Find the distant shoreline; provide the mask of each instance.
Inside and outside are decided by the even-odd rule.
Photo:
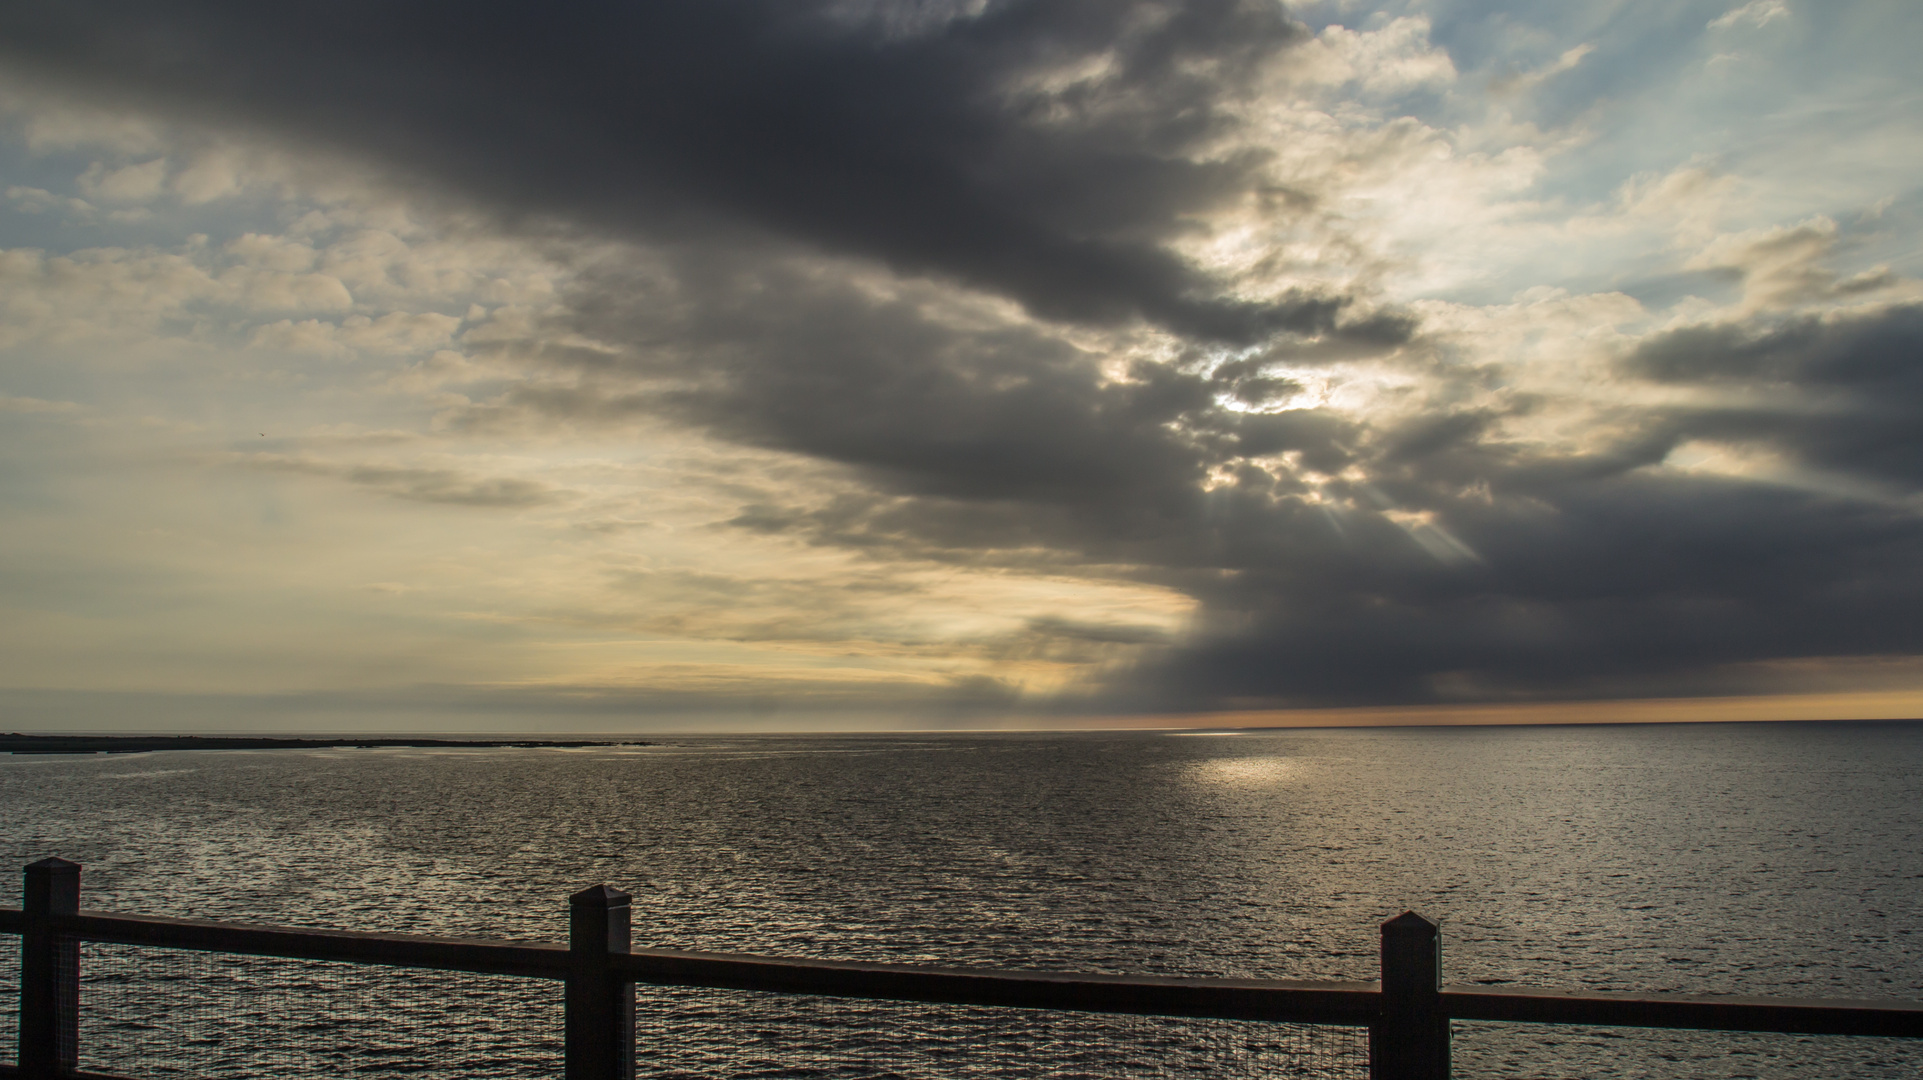
[[[88,736],[9,734],[0,734],[0,752],[19,754],[61,754],[136,753],[169,750],[234,750],[358,748],[578,748],[628,746],[648,746],[656,744],[632,740],[451,739],[415,738],[298,738],[203,736]]]

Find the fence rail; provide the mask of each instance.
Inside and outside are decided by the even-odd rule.
[[[1375,983],[1189,978],[982,970],[642,950],[614,959],[615,972],[637,983],[947,1004],[1158,1016],[1368,1026],[1377,1020],[1379,995]]]
[[[21,936],[18,1064],[0,1064],[0,1077],[82,1080],[100,1075],[78,1070],[79,942],[556,980],[564,983],[564,1075],[567,1080],[627,1080],[634,1075],[634,985],[639,984],[989,1007],[1349,1026],[1368,1029],[1371,1080],[1447,1080],[1451,1020],[1923,1038],[1923,1004],[1442,987],[1438,927],[1411,912],[1383,924],[1380,982],[1334,982],[1133,976],[957,969],[631,948],[629,895],[603,885],[570,896],[570,943],[558,945],[258,926],[80,911],[79,865],[52,858],[26,867],[23,908],[0,908],[0,933]]]
[[[1614,993],[1558,993],[1544,990],[1447,987],[1440,994],[1443,1012],[1451,1019],[1581,1025],[1821,1035],[1923,1038],[1923,1004],[1886,1001],[1808,1000],[1732,996]]]

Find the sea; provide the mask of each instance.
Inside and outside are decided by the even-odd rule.
[[[563,942],[568,894],[601,882],[632,892],[636,946],[968,967],[1333,980],[1374,979],[1380,923],[1409,909],[1441,924],[1445,982],[1487,986],[1923,1001],[1923,722],[1457,727],[1200,732],[644,736],[651,745],[569,749],[339,749],[0,757],[0,849],[16,867],[53,854],[83,863],[83,906],[113,912],[359,930]],[[82,1067],[129,1076],[558,1075],[557,984],[85,945]],[[1363,1047],[1352,1029],[1030,1013],[643,988],[637,1022],[638,1073],[658,1077],[1358,1076]],[[1456,1023],[1457,1077],[1923,1077],[1923,1041]]]

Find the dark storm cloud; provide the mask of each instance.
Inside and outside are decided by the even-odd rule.
[[[1121,380],[1112,377],[1109,355],[1085,350],[1032,323],[961,324],[942,316],[939,291],[912,287],[884,297],[806,263],[707,248],[682,254],[671,273],[636,274],[615,266],[578,280],[568,300],[567,331],[616,345],[614,352],[555,355],[549,362],[587,379],[520,387],[500,400],[455,414],[456,425],[484,425],[523,412],[568,420],[609,418],[628,413],[667,415],[735,440],[850,466],[869,490],[818,508],[752,507],[739,522],[764,531],[805,530],[838,543],[942,549],[959,559],[978,549],[1023,549],[1044,562],[1057,547],[1085,560],[1095,546],[1126,562],[1188,562],[1194,521],[1209,511],[1203,489],[1212,469],[1290,452],[1312,467],[1335,472],[1351,461],[1355,422],[1318,409],[1263,415],[1226,407],[1226,401],[1286,393],[1286,383],[1257,359],[1213,367],[1204,354],[1130,364]],[[1293,483],[1261,472],[1269,484]]]
[[[1216,627],[1208,639],[1137,672],[1134,693],[1163,695],[1170,705],[1196,701],[1325,704],[1546,696],[1634,696],[1746,691],[1733,669],[1756,662],[1792,658],[1906,653],[1923,649],[1923,630],[1914,616],[1923,588],[1915,557],[1923,530],[1912,513],[1731,480],[1630,472],[1564,484],[1523,497],[1495,481],[1494,505],[1443,504],[1442,519],[1481,559],[1454,565],[1417,558],[1409,538],[1379,519],[1356,515],[1344,546],[1318,540],[1310,522],[1281,520],[1278,541],[1293,548],[1203,594]]]
[[[1448,406],[1490,377],[1476,367],[1426,370],[1428,407],[1367,419],[1314,408],[1248,413],[1300,390],[1274,368],[1288,350],[1215,364],[1199,356],[1136,362],[1121,381],[1104,375],[1103,361],[1034,326],[966,327],[929,317],[932,296],[909,290],[883,298],[834,277],[703,251],[670,276],[684,292],[614,276],[582,281],[569,329],[606,341],[655,342],[600,358],[590,375],[642,376],[654,390],[605,392],[591,378],[559,390],[523,388],[492,407],[572,418],[625,410],[668,414],[739,440],[847,465],[863,483],[826,503],[767,501],[745,509],[736,526],[892,556],[1108,575],[1176,587],[1200,601],[1200,632],[1184,641],[1131,640],[1135,660],[1085,707],[1168,709],[1743,691],[1738,672],[1775,660],[1922,652],[1923,525],[1909,505],[1795,483],[1661,468],[1671,452],[1693,440],[1756,445],[1850,485],[1874,480],[1907,497],[1915,488],[1923,325],[1917,309],[1690,329],[1653,338],[1623,360],[1623,377],[1772,396],[1795,407],[1617,407],[1584,453],[1556,453],[1505,437],[1502,425],[1545,406],[1527,396]],[[1054,656],[1053,637],[1039,623],[1020,648]]]
[[[734,228],[768,229],[837,252],[880,258],[902,273],[939,275],[1016,298],[1041,317],[1100,323],[1142,318],[1190,336],[1234,342],[1335,330],[1347,297],[1303,294],[1263,302],[1237,298],[1166,246],[1198,214],[1263,187],[1258,151],[1214,152],[1257,78],[1305,34],[1269,0],[1025,0],[946,17],[939,5],[890,7],[857,18],[828,0],[674,0],[477,5],[438,0],[266,4],[227,0],[13,2],[0,11],[0,47],[19,65],[242,118],[363,151],[512,213],[558,218],[591,232],[693,237]],[[1365,337],[1406,334],[1407,327],[1378,318],[1357,329]]]
[[[1361,457],[1384,504],[1427,513],[1478,557],[1454,561],[1410,557],[1421,537],[1363,512],[1330,517],[1346,538],[1332,545],[1305,515],[1282,504],[1244,503],[1243,529],[1274,544],[1212,589],[1197,589],[1217,627],[1212,639],[1144,667],[1131,690],[1171,701],[1426,701],[1456,697],[1666,695],[1750,690],[1754,664],[1799,658],[1898,655],[1923,651],[1923,521],[1915,511],[1923,461],[1923,307],[1899,306],[1879,311],[1693,328],[1658,335],[1626,358],[1626,371],[1655,381],[1763,396],[1786,404],[1632,411],[1616,441],[1586,456],[1556,458],[1509,449],[1485,436],[1493,417],[1481,411],[1432,416],[1373,434]],[[1698,440],[1774,453],[1788,472],[1754,479],[1653,468],[1679,446]]]
[[[1631,360],[1631,370],[1663,382],[1781,389],[1792,404],[1770,409],[1733,407],[1694,414],[1685,421],[1690,431],[1704,436],[1754,442],[1783,450],[1809,466],[1897,485],[1907,492],[1923,481],[1923,306],[1905,305],[1870,314],[1809,316],[1765,328],[1723,325],[1676,331],[1645,344]]]

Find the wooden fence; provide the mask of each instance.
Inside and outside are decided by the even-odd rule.
[[[1381,926],[1381,980],[1364,983],[1122,976],[960,969],[632,949],[628,894],[601,884],[571,895],[568,946],[257,926],[84,912],[80,908],[80,865],[54,857],[26,866],[22,909],[0,908],[0,933],[21,936],[18,1063],[0,1066],[0,1077],[69,1078],[96,1076],[79,1071],[79,942],[94,942],[563,981],[565,1080],[632,1080],[635,1067],[634,984],[996,1007],[1367,1027],[1371,1080],[1446,1080],[1450,1073],[1450,1021],[1458,1020],[1923,1038],[1923,1004],[1705,996],[1572,993],[1443,986],[1438,926],[1410,911]]]

